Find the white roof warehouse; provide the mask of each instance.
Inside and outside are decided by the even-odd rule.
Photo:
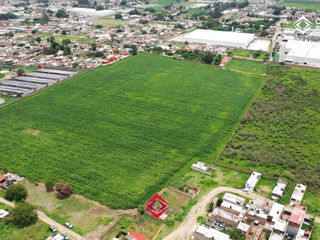
[[[198,29],[196,30],[179,36],[173,39],[173,41],[182,42],[196,43],[200,43],[209,45],[213,45],[229,47],[234,48],[241,48],[246,49],[249,45],[250,43],[254,41],[255,37],[255,35],[254,34],[246,33],[230,32],[222,31],[206,30]]]
[[[320,67],[320,42],[296,41],[298,40],[290,40],[286,43],[285,48],[285,53],[284,62],[302,65],[305,65],[315,67]]]

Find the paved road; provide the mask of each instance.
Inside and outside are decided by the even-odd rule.
[[[198,201],[193,207],[185,219],[177,229],[164,238],[164,240],[186,240],[191,239],[193,231],[194,231],[197,225],[197,217],[201,215],[206,215],[206,208],[210,201],[214,198],[219,194],[223,192],[227,192],[234,193],[238,194],[244,197],[248,197],[254,199],[258,199],[265,200],[268,199],[256,193],[246,193],[239,189],[228,187],[217,187],[201,198]],[[316,217],[315,221],[320,224],[320,219]]]
[[[71,239],[78,240],[85,240],[82,236],[69,229],[61,224],[58,223],[50,218],[42,212],[37,210],[37,214],[38,214],[40,220],[46,223],[46,224],[55,226],[57,228],[58,232],[68,235]],[[12,202],[10,202],[0,197],[0,203],[4,204],[11,207],[13,207],[16,205]]]

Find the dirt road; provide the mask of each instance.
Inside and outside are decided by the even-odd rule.
[[[197,217],[201,215],[206,215],[206,208],[210,201],[214,198],[219,194],[223,192],[227,192],[234,193],[241,195],[241,196],[256,199],[266,200],[267,198],[261,196],[256,193],[246,193],[239,189],[235,189],[230,187],[217,187],[201,198],[198,201],[193,207],[185,219],[177,229],[164,238],[164,240],[187,240],[191,239],[193,231],[194,231],[197,225]],[[320,224],[320,219],[316,217],[316,222]]]
[[[71,239],[76,240],[85,240],[82,236],[76,233],[70,229],[66,227],[61,224],[57,223],[57,222],[50,218],[42,212],[37,210],[37,213],[39,217],[39,219],[49,225],[55,226],[57,228],[58,232],[68,235]],[[0,197],[0,203],[4,204],[10,207],[14,207],[16,205],[12,202],[10,202]]]

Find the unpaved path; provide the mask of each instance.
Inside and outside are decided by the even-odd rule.
[[[239,189],[228,187],[217,187],[198,200],[198,201],[192,208],[188,215],[177,229],[164,238],[164,240],[187,240],[191,239],[193,231],[194,231],[197,225],[197,218],[198,216],[207,214],[206,208],[210,201],[218,195],[223,192],[227,192],[234,193],[238,194],[242,196],[254,199],[266,200],[268,199],[256,193],[246,193]],[[316,217],[315,222],[320,223],[320,219]]]

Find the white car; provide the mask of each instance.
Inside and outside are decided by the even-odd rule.
[[[64,225],[65,226],[70,229],[74,226],[73,225],[67,222],[65,222]]]

